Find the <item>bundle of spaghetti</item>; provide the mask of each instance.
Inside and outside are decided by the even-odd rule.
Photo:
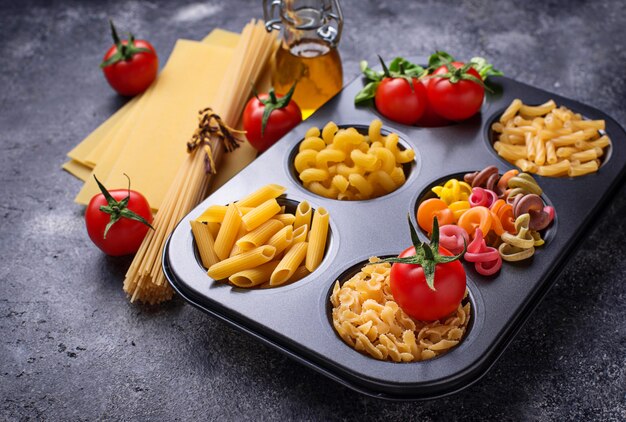
[[[206,172],[205,158],[209,156],[213,165],[213,172],[220,161],[225,149],[224,138],[216,135],[211,136],[209,141],[204,144],[205,148],[196,148],[191,151],[172,182],[163,202],[153,221],[154,230],[149,231],[134,259],[126,275],[124,282],[124,290],[130,297],[131,302],[138,301],[154,304],[169,300],[173,295],[173,291],[166,281],[161,266],[161,256],[167,238],[178,222],[200,202],[206,194],[211,177]],[[235,50],[231,68],[221,85],[213,108],[225,124],[231,127],[236,126],[245,104],[251,93],[251,88],[256,82],[269,58],[276,39],[275,34],[267,33],[262,22],[253,20],[242,30],[241,38]]]

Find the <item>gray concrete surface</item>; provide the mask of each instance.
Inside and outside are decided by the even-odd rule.
[[[0,420],[485,420],[626,420],[626,243],[626,189],[622,186],[550,293],[489,373],[475,385],[451,397],[424,403],[384,402],[357,394],[298,364],[185,304],[180,298],[156,308],[128,304],[120,284],[130,260],[104,257],[88,240],[82,217],[83,209],[71,202],[81,183],[59,169],[67,151],[124,103],[109,89],[97,66],[110,41],[105,19],[112,17],[119,27],[151,40],[164,59],[178,37],[199,38],[215,27],[237,30],[261,11],[259,1],[55,1],[0,1],[0,384]],[[399,55],[424,55],[438,47],[461,57],[484,54],[509,76],[600,108],[625,125],[626,3],[619,0],[581,1],[423,1],[417,2],[344,0],[345,34],[340,47],[347,79],[357,73],[359,59]]]

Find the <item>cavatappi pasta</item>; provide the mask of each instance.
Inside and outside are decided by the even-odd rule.
[[[370,125],[366,136],[354,128],[340,128],[331,121],[320,131],[316,126],[309,129],[299,147],[299,151],[294,160],[294,166],[304,186],[314,193],[328,198],[344,200],[362,200],[378,197],[394,191],[405,182],[405,175],[402,165],[414,160],[415,152],[411,149],[402,149],[398,147],[399,138],[397,134],[391,133],[385,136],[381,134],[382,121],[374,120]]]
[[[440,228],[440,245],[456,254],[462,253],[464,244],[466,248],[463,258],[468,262],[474,263],[476,271],[481,275],[490,276],[495,274],[501,269],[503,261],[519,261],[527,259],[534,255],[535,248],[544,244],[541,233],[552,224],[556,213],[553,207],[545,203],[541,196],[543,192],[532,175],[513,169],[500,175],[497,167],[489,166],[479,171],[465,174],[463,180],[449,179],[443,185],[433,187],[432,192],[438,197],[423,200],[418,207],[417,217],[418,225],[427,232],[431,234],[433,217],[437,217]]]
[[[602,133],[605,129],[605,120],[584,120],[580,114],[575,113],[563,106],[557,108],[556,103],[552,100],[538,106],[524,105],[519,99],[515,99],[504,112],[499,121],[492,125],[492,130],[498,134],[493,146],[499,155],[525,172],[538,174],[542,176],[557,177],[566,176],[573,177],[596,172],[600,166],[600,162],[611,142],[609,137]]]
[[[467,329],[470,318],[470,303],[460,304],[456,311],[444,319],[428,323],[412,319],[402,310],[394,300],[390,288],[390,263],[379,263],[365,266],[362,270],[342,285],[337,281],[334,286],[330,299],[333,307],[332,314],[334,328],[345,343],[359,351],[379,360],[388,360],[396,362],[407,362],[427,360],[447,352],[461,341]],[[370,262],[377,262],[379,258],[371,258]]]
[[[285,192],[285,188],[278,185],[266,185],[242,199],[226,206],[214,205],[206,209],[196,220],[190,221],[194,238],[203,264],[207,270],[207,275],[216,280],[227,280],[232,284],[240,288],[261,287],[274,287],[297,281],[314,271],[320,264],[326,248],[329,222],[329,214],[323,207],[313,210],[307,201],[300,202],[294,214],[286,213],[276,199]]]

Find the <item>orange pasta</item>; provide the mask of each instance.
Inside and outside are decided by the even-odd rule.
[[[489,208],[478,206],[467,210],[459,219],[457,224],[465,230],[473,238],[477,228],[480,228],[484,234],[488,233],[492,225],[492,218]]]
[[[433,219],[436,215],[439,225],[442,226],[448,224],[453,224],[455,221],[454,213],[449,209],[447,205],[442,199],[433,198],[422,202],[419,207],[417,213],[417,218],[418,224],[421,228],[431,234],[433,227]]]
[[[492,205],[491,210],[496,216],[501,223],[504,230],[512,234],[516,233],[515,223],[515,219],[512,205],[508,204],[503,200],[499,199]]]

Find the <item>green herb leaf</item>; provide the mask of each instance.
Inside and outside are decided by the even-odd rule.
[[[480,57],[473,57],[469,62],[472,66],[480,75],[484,82],[487,77],[492,76],[504,76],[503,72],[494,68],[493,64],[487,62],[486,58]]]
[[[442,65],[453,62],[455,58],[446,52],[442,51],[437,51],[432,54],[429,58],[428,66],[430,71],[432,71],[436,69]]]
[[[360,67],[361,71],[364,75],[368,81],[381,81],[383,78],[383,73],[381,72],[374,71],[374,70],[368,67],[368,65],[367,61],[361,61],[360,63]]]
[[[389,70],[392,76],[396,76],[395,74],[418,78],[424,74],[425,70],[424,68],[401,57],[395,57],[391,62],[389,66]]]
[[[374,98],[378,87],[381,82],[377,81],[375,82],[371,82],[366,85],[363,89],[356,94],[355,99],[355,105],[361,104],[365,102]]]

